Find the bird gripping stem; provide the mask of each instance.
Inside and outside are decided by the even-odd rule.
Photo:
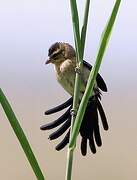
[[[83,64],[84,63],[81,62],[77,63],[77,64],[75,68],[75,72],[80,75],[81,75]]]

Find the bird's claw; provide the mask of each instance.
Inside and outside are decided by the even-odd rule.
[[[77,115],[76,110],[72,109],[71,108],[70,113],[72,117],[76,117],[76,113]]]
[[[79,74],[81,74],[81,70],[79,66],[76,66],[75,68],[75,72]]]

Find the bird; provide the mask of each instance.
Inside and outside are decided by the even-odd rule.
[[[73,101],[73,96],[75,80],[76,70],[76,52],[74,48],[69,43],[63,42],[56,42],[49,47],[48,54],[48,60],[44,63],[47,65],[53,63],[55,71],[57,80],[64,89],[71,96],[68,100],[61,104],[46,111],[44,115],[49,115],[63,110],[67,108],[67,110],[60,117],[53,121],[41,126],[40,129],[43,130],[48,130],[56,128],[60,126],[57,130],[53,132],[49,135],[49,139],[52,140],[56,139],[62,135],[66,132],[66,133],[63,139],[55,148],[58,151],[62,150],[69,142],[70,135],[71,117],[71,113]],[[98,72],[96,79],[95,86],[94,84],[93,92],[89,99],[79,132],[81,136],[81,153],[84,157],[87,153],[88,143],[92,153],[95,154],[96,152],[96,144],[99,148],[102,144],[102,140],[100,134],[99,119],[101,119],[104,130],[108,130],[108,124],[106,115],[102,106],[101,101],[102,92],[107,92],[107,87],[105,82]],[[90,72],[93,66],[84,60],[83,61],[83,67],[80,73],[81,85],[80,84],[79,104],[84,93],[89,75]]]

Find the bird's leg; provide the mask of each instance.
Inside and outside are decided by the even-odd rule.
[[[76,64],[78,65],[75,67],[75,72],[79,74],[80,76],[81,74],[80,64]]]
[[[77,113],[75,112],[77,111],[72,108],[70,111],[71,116],[74,118],[75,118]]]
[[[81,75],[81,71],[79,66],[75,67],[75,72],[79,74],[80,75]]]

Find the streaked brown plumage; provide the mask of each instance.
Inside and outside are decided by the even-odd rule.
[[[69,141],[69,129],[71,122],[71,116],[70,111],[72,107],[73,92],[74,88],[75,79],[76,57],[75,51],[73,47],[67,43],[63,43],[57,42],[50,47],[49,52],[48,54],[49,58],[46,62],[46,64],[52,63],[54,64],[57,78],[58,81],[62,86],[72,97],[66,102],[52,109],[45,112],[45,114],[51,114],[59,111],[67,107],[69,107],[69,109],[60,117],[56,120],[52,122],[41,127],[42,130],[46,130],[54,128],[63,123],[63,125],[56,131],[52,133],[49,137],[50,141],[57,138],[63,134],[67,129],[68,131],[66,135],[62,141],[56,146],[56,149],[59,150],[63,148]],[[101,98],[101,94],[100,90],[106,92],[107,88],[105,83],[101,76],[98,74],[97,76],[96,83],[94,87],[94,92],[92,96],[89,100],[83,120],[80,130],[80,133],[82,137],[81,145],[81,149],[82,155],[86,155],[87,151],[87,141],[89,141],[89,145],[92,152],[96,154],[96,152],[95,141],[98,147],[102,145],[98,121],[98,114],[100,114],[104,129],[107,130],[108,126],[106,118],[104,111],[100,102]],[[81,83],[79,101],[80,101],[84,93],[87,82],[88,77],[92,66],[85,61],[83,61],[83,69],[81,73]]]

